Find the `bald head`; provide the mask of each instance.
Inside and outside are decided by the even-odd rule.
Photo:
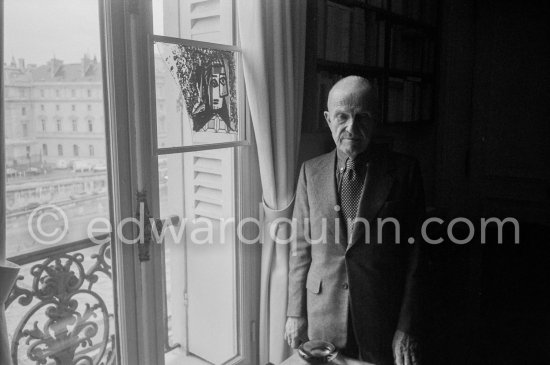
[[[348,76],[341,79],[334,84],[329,93],[327,101],[327,107],[329,111],[344,99],[351,101],[357,104],[359,103],[363,103],[370,113],[374,114],[377,108],[377,91],[376,89],[369,80],[360,76]]]
[[[365,151],[371,140],[375,128],[377,116],[377,89],[366,79],[359,76],[349,76],[338,81],[332,88],[329,93],[327,104],[328,111],[324,113],[327,122],[331,130],[337,148],[353,159],[362,152]]]

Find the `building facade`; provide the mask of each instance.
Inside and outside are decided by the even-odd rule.
[[[105,164],[106,153],[105,138],[105,126],[101,66],[97,59],[84,56],[81,63],[65,64],[60,60],[54,58],[45,65],[25,65],[24,60],[14,61],[4,67],[5,79],[6,163],[12,170],[32,167],[55,168],[81,167],[90,169]]]

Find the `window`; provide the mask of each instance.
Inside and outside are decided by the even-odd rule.
[[[45,111],[45,107],[42,103],[40,106],[40,110],[43,111]]]
[[[138,164],[142,180],[153,187],[150,204],[152,213],[158,217],[176,214],[182,217],[204,217],[213,222],[218,218],[233,217],[243,210],[243,199],[236,181],[242,177],[241,156],[248,154],[244,119],[226,119],[225,109],[205,120],[205,127],[197,128],[181,107],[180,90],[166,66],[155,79],[160,87],[157,99],[139,98],[125,87],[130,76],[139,93],[150,95],[147,87],[155,72],[147,62],[133,64],[131,56],[135,42],[114,31],[130,19],[126,2],[101,0],[102,10],[95,1],[74,2],[70,0],[38,1],[25,8],[24,17],[16,8],[26,0],[3,0],[0,4],[3,8],[5,24],[0,33],[4,39],[5,57],[26,53],[27,64],[36,64],[35,79],[18,81],[31,83],[29,96],[36,96],[39,89],[42,103],[53,101],[51,109],[29,124],[29,135],[34,136],[36,128],[56,133],[39,134],[25,147],[18,145],[17,156],[10,150],[7,157],[32,168],[22,184],[20,179],[11,179],[10,189],[16,192],[5,199],[8,213],[0,218],[8,222],[8,257],[22,265],[20,287],[32,291],[33,279],[59,282],[66,279],[78,284],[67,293],[79,305],[69,312],[57,309],[54,303],[34,292],[31,303],[23,306],[17,298],[6,309],[11,346],[18,351],[14,355],[19,364],[26,364],[33,348],[33,362],[48,363],[61,351],[66,363],[123,364],[152,364],[163,355],[167,364],[254,363],[249,354],[240,351],[253,346],[242,342],[253,329],[252,312],[246,306],[255,301],[248,291],[254,278],[245,275],[256,262],[244,259],[233,230],[228,230],[220,250],[216,246],[215,260],[198,266],[208,247],[194,245],[189,235],[184,236],[185,246],[167,239],[164,245],[152,245],[154,260],[144,263],[161,283],[143,282],[143,289],[165,295],[149,295],[140,300],[133,291],[140,279],[131,268],[136,267],[135,246],[123,245],[113,233],[118,255],[111,255],[109,237],[100,245],[93,243],[85,230],[87,224],[95,218],[106,218],[115,223],[134,215],[135,191],[139,185],[133,167]],[[172,0],[144,0],[162,11],[155,22],[155,29],[177,29],[176,34],[165,35],[229,45],[232,52],[238,52],[233,41],[233,0],[173,0],[179,11],[172,11]],[[51,201],[67,215],[67,235],[53,245],[42,244],[28,235],[24,208]],[[164,113],[167,133],[154,135],[156,128],[154,118],[140,118],[146,136],[153,135],[163,148],[152,151],[157,158],[139,160],[133,128],[132,111],[127,105],[129,100],[143,103],[147,113]],[[63,114],[71,103],[81,102],[75,97],[83,97],[94,106],[85,115]],[[141,7],[136,29],[143,30],[153,24],[149,6]],[[78,328],[72,321],[76,317],[90,323],[91,331],[84,330],[67,340]],[[34,324],[50,337],[44,342],[21,334],[32,333]],[[225,79],[222,64],[209,65],[219,86]],[[48,228],[64,231],[65,222],[50,220]],[[143,318],[150,318],[162,332],[149,330]],[[67,354],[67,343],[81,343],[85,338],[87,346],[79,346]],[[137,35],[137,44],[146,45],[148,31]],[[214,85],[217,103],[223,99],[223,88]],[[71,123],[74,118],[82,118],[84,124],[75,130]],[[14,132],[21,120],[5,120]],[[157,338],[166,339],[163,346],[151,346]],[[211,353],[203,348],[215,344],[217,350]],[[182,252],[187,244],[191,247],[189,257]],[[44,267],[41,278],[33,267]],[[214,324],[219,331],[203,332]],[[211,275],[212,271],[221,269],[224,275]],[[114,156],[107,165],[105,155]],[[18,46],[34,52],[21,52]],[[39,26],[30,19],[41,19]],[[42,166],[53,172],[44,174]],[[125,310],[116,311],[114,303]],[[145,142],[147,152],[153,148]],[[137,358],[144,352],[148,358]],[[85,158],[87,145],[90,158]],[[65,328],[59,323],[72,323]],[[19,111],[16,104],[10,110]],[[23,186],[33,190],[23,192]],[[114,288],[124,288],[120,294]],[[221,309],[215,303],[224,302]]]
[[[24,137],[28,137],[28,127],[27,123],[23,123],[22,126],[22,136]]]
[[[89,103],[87,106],[87,110],[90,111],[92,111],[92,107]]]
[[[26,107],[22,107],[21,110],[21,115],[24,116],[26,115]]]
[[[77,132],[78,130],[78,121],[75,119],[73,119],[72,122],[72,130],[73,132]]]
[[[76,111],[76,105],[72,104],[71,106],[71,110],[74,111]]]
[[[239,247],[234,228],[220,224],[233,218],[238,221],[239,213],[244,204],[235,179],[242,174],[239,151],[246,153],[248,148],[236,148],[244,144],[246,124],[242,116],[241,91],[236,87],[238,75],[234,71],[239,68],[239,49],[234,46],[233,27],[233,2],[229,0],[204,2],[178,1],[181,17],[176,16],[159,1],[153,2],[154,22],[154,84],[150,87],[155,91],[156,133],[157,145],[159,206],[161,217],[172,215],[200,219],[213,227],[212,247],[219,247],[220,242],[224,242],[223,249],[208,250],[205,245],[196,245],[190,233],[186,232],[181,243],[170,239],[161,247],[164,251],[164,274],[166,282],[183,281],[186,289],[184,296],[167,290],[164,321],[169,328],[183,327],[177,331],[169,331],[167,347],[172,348],[174,344],[187,343],[187,348],[177,347],[165,354],[166,362],[186,364],[195,361],[220,364],[225,363],[237,356],[242,339],[239,335],[239,311],[247,305],[238,298],[237,283],[242,274],[234,260]],[[201,84],[208,88],[209,98],[201,97],[197,85],[186,84],[179,76],[187,72],[197,72]],[[178,104],[182,89],[187,90],[183,96],[186,107],[182,112]],[[213,44],[202,48],[192,41],[204,41]],[[208,251],[212,261],[200,260]],[[227,304],[221,308],[213,303],[222,301]],[[225,148],[213,148],[213,144],[221,145]],[[209,346],[209,342],[217,344],[215,349]],[[215,334],[205,328],[216,328]],[[220,271],[224,275],[208,275]],[[193,68],[200,63],[201,71]]]

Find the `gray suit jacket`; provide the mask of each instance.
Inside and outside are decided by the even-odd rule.
[[[343,218],[335,208],[337,204],[337,191],[335,175],[336,150],[303,163],[297,188],[294,214],[297,224],[297,230],[290,258],[288,316],[307,316],[309,339],[326,339],[342,349],[346,343],[348,314],[351,310],[356,339],[364,360],[379,363],[393,363],[391,345],[394,332],[398,329],[413,335],[419,332],[421,288],[420,281],[420,248],[418,236],[419,227],[425,211],[421,176],[417,162],[410,157],[390,152],[373,152],[367,163],[366,182],[360,196],[358,216],[370,224],[370,229],[363,223],[357,224],[347,248],[344,244],[347,239]],[[392,223],[384,224],[381,230],[377,225],[377,218],[396,218],[400,224],[400,232],[396,232]],[[417,244],[408,244],[408,237],[415,237]]]

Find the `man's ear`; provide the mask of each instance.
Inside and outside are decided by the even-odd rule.
[[[329,126],[329,128],[331,123],[330,119],[330,115],[328,111],[324,111],[324,115],[325,119]]]

